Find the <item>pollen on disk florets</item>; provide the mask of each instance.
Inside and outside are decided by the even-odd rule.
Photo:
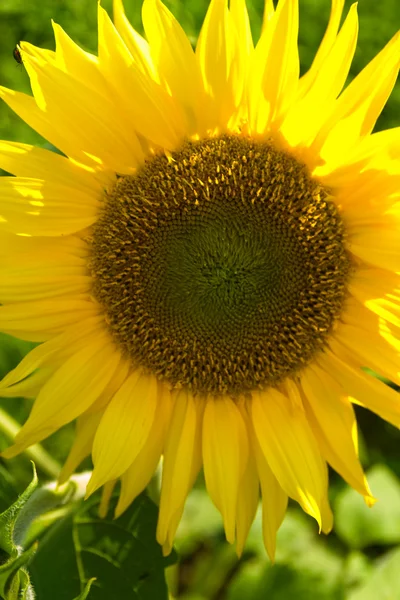
[[[323,347],[335,320],[342,310],[350,264],[345,245],[343,224],[336,207],[320,184],[310,177],[304,165],[271,144],[233,136],[223,136],[195,142],[188,141],[170,157],[159,155],[149,158],[136,175],[121,177],[105,198],[102,214],[93,231],[91,267],[95,296],[104,308],[106,319],[118,345],[131,360],[174,387],[188,386],[193,393],[230,394],[234,396],[279,383],[284,378],[295,374]]]

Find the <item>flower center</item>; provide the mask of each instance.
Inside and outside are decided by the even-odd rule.
[[[170,157],[160,155],[150,158],[135,176],[120,177],[106,198],[103,211],[93,230],[91,268],[94,280],[94,294],[104,308],[107,322],[118,345],[131,360],[174,387],[187,386],[194,393],[228,394],[235,396],[260,388],[274,386],[306,365],[324,345],[335,320],[341,313],[350,265],[344,242],[344,227],[336,207],[320,184],[312,179],[303,165],[270,143],[260,143],[241,137],[225,136],[218,138],[186,143]]]

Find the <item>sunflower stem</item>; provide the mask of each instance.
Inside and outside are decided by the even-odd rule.
[[[57,479],[59,475],[61,468],[57,461],[52,458],[41,445],[36,444],[23,451],[29,458],[33,460],[36,466],[42,471],[52,478]],[[5,436],[13,440],[20,429],[20,424],[11,417],[7,412],[0,408],[0,431],[5,434]]]

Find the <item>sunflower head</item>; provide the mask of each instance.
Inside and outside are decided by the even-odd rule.
[[[302,368],[322,346],[343,306],[350,263],[344,242],[344,226],[337,207],[323,187],[308,174],[306,167],[270,142],[254,142],[251,138],[235,135],[188,142],[170,156],[160,155],[148,159],[135,175],[119,178],[104,199],[103,215],[93,227],[91,268],[96,298],[103,307],[117,344],[125,351],[125,356],[174,388],[187,388],[194,394],[227,394],[235,398],[279,383]]]
[[[89,453],[95,465],[87,494],[120,479],[119,515],[147,485],[163,456],[163,470],[157,539],[169,553],[187,496],[202,467],[210,496],[222,515],[227,538],[241,553],[261,495],[265,547],[273,559],[276,535],[291,497],[328,532],[333,523],[328,501],[328,463],[371,504],[373,499],[358,459],[354,402],[369,408],[396,426],[400,424],[400,405],[395,391],[365,372],[364,367],[398,383],[399,279],[400,265],[398,193],[399,131],[371,132],[395,82],[399,65],[399,39],[397,35],[343,91],[358,38],[356,4],[339,29],[344,1],[333,1],[328,27],[309,71],[299,77],[297,0],[266,1],[262,34],[254,45],[244,0],[211,0],[195,50],[172,13],[158,0],[143,0],[144,37],[134,30],[125,16],[121,0],[114,0],[114,24],[99,5],[99,56],[82,51],[55,23],[56,52],[42,50],[23,41],[19,51],[31,82],[33,97],[0,87],[0,96],[31,126],[60,150],[62,155],[19,143],[0,142],[0,166],[13,175],[1,178],[0,231],[8,251],[0,253],[0,327],[4,332],[41,343],[0,384],[1,395],[36,397],[31,414],[5,455],[11,457],[76,418],[76,438],[60,478],[64,481]]]

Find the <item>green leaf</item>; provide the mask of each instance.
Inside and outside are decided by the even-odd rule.
[[[19,546],[26,547],[30,545],[35,539],[39,538],[42,534],[53,522],[52,514],[55,512],[59,519],[63,515],[63,511],[54,511],[53,509],[72,500],[77,486],[72,481],[58,487],[54,481],[34,491],[21,510],[16,521],[13,534],[14,543]],[[65,508],[70,511],[70,506]]]
[[[391,544],[400,542],[400,482],[389,468],[381,464],[374,467],[368,472],[368,478],[372,491],[378,502],[371,508],[367,507],[362,497],[351,488],[347,488],[337,495],[335,506],[335,532],[350,548],[359,549],[376,544]]]
[[[33,591],[30,582],[29,575],[25,567],[29,562],[36,551],[37,546],[32,544],[31,548],[8,560],[0,566],[0,597],[6,600],[19,600],[26,597],[31,599]]]
[[[71,511],[71,506],[66,506],[61,513],[53,510],[53,517],[49,519],[48,511],[72,500],[79,486],[75,483],[69,483],[59,487],[54,483],[50,483],[41,488],[37,488],[38,480],[33,462],[33,477],[31,483],[12,505],[7,508],[0,516],[0,597],[9,600],[20,600],[25,598],[29,600],[33,598],[33,590],[26,567],[36,552],[37,544],[33,542],[47,529],[54,519],[64,515],[65,511]]]
[[[10,472],[4,465],[0,464],[0,479],[1,483],[0,490],[0,513],[8,508],[13,501],[13,499],[18,495],[17,488],[17,482],[15,478]]]
[[[96,578],[90,591],[90,600],[108,600],[112,598],[127,600],[168,600],[168,595],[164,572],[164,568],[176,560],[175,555],[164,558],[155,538],[157,515],[157,508],[143,493],[119,519],[109,517],[102,519],[98,516],[99,497],[97,495],[92,499],[83,503],[73,512],[49,530],[42,539],[37,553],[29,568],[33,584],[40,600],[70,600],[81,593],[90,578]]]
[[[73,600],[86,600],[88,597],[89,592],[92,585],[95,580],[95,578],[91,578],[86,584],[84,589],[80,595]]]
[[[33,477],[31,482],[26,489],[17,499],[13,504],[0,514],[0,597],[6,600],[17,600],[33,598],[33,592],[28,572],[26,571],[25,567],[31,559],[36,550],[36,546],[32,546],[25,552],[16,539],[16,532],[18,529],[18,522],[37,487],[38,481],[34,464],[32,462],[33,468]]]
[[[371,575],[364,584],[348,595],[348,600],[394,600],[400,597],[400,574],[399,570],[400,560],[400,547],[385,554],[384,557],[376,561],[376,565]]]
[[[34,464],[32,462],[33,468],[33,479],[26,489],[11,506],[0,515],[0,549],[10,556],[15,556],[19,553],[14,540],[14,533],[18,517],[20,516],[25,506],[35,490],[37,488],[38,482],[36,471]]]

